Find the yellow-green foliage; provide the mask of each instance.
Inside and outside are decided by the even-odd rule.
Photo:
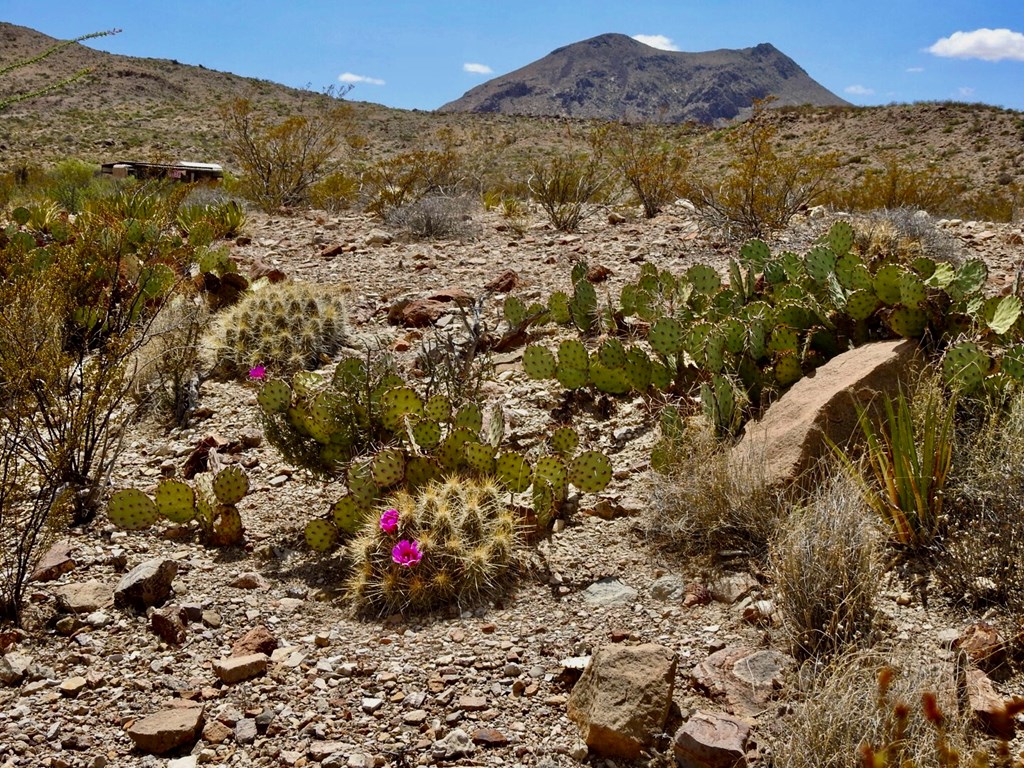
[[[574,232],[585,219],[595,211],[595,204],[602,199],[608,188],[609,175],[595,156],[583,154],[566,154],[555,156],[545,161],[538,161],[533,164],[528,182],[530,193],[546,214],[552,226],[561,231]]]
[[[254,366],[264,366],[278,374],[319,367],[338,351],[346,339],[346,319],[343,287],[293,282],[283,282],[264,286],[249,293],[240,301],[217,316],[205,338],[205,346],[211,354],[216,368],[228,375],[244,375]]]
[[[681,145],[678,130],[662,125],[649,124],[637,125],[610,124],[595,131],[591,138],[591,144],[623,178],[642,206],[646,218],[654,218],[664,206],[682,196],[686,188],[686,176],[691,160],[689,152]]]
[[[357,177],[342,171],[330,174],[312,186],[309,193],[310,204],[315,208],[335,212],[348,209],[355,205],[358,200],[360,191],[360,182]]]
[[[347,589],[360,610],[381,615],[398,612],[427,611],[444,606],[467,607],[493,595],[510,581],[520,539],[517,515],[506,503],[507,494],[493,481],[453,477],[442,483],[432,483],[413,494],[401,491],[377,511],[381,513],[390,508],[398,511],[397,524],[392,532],[383,531],[378,514],[374,516],[349,547],[355,564]],[[416,565],[401,566],[392,559],[393,548],[402,540],[416,543],[423,557]]]

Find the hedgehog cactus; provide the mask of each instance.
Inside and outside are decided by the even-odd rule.
[[[206,336],[205,343],[217,368],[228,375],[243,376],[254,366],[263,365],[285,372],[318,367],[338,351],[347,337],[345,304],[338,287],[289,282],[282,282],[249,292],[236,304],[220,313]]]
[[[348,583],[348,593],[361,611],[379,615],[393,613],[422,612],[453,605],[467,607],[496,594],[512,579],[520,537],[517,516],[501,501],[502,489],[490,481],[452,478],[444,482],[432,483],[415,493],[401,492],[391,497],[368,519],[350,548],[354,562],[353,573]],[[377,516],[391,510],[397,511],[397,524],[387,530],[378,523]],[[394,553],[403,546],[420,554],[410,562]]]

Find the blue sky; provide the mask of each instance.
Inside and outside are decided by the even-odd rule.
[[[95,3],[65,0],[3,0],[0,18],[63,39],[102,29],[121,28],[120,35],[91,41],[94,48],[136,56],[163,58],[316,90],[344,81],[356,85],[349,98],[403,108],[434,109],[479,83],[519,68],[561,46],[607,32],[641,35],[660,46],[689,51],[747,47],[768,41],[791,57],[822,85],[854,103],[866,105],[927,100],[975,101],[1024,110],[1024,0],[795,0],[600,0],[582,1],[536,0],[497,1],[323,0],[162,0],[104,0]]]

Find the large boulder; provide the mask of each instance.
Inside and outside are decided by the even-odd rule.
[[[596,755],[633,760],[639,758],[642,750],[652,744],[656,736],[664,730],[671,706],[678,655],[671,650],[655,643],[636,646],[611,645],[599,648],[569,697],[567,708],[569,717],[577,724],[590,751]]]
[[[921,359],[917,343],[911,340],[869,343],[839,355],[796,383],[777,401],[770,406],[760,421],[748,423],[743,437],[733,450],[731,460],[735,468],[764,473],[764,483],[770,487],[790,486],[829,453],[829,440],[843,447],[859,433],[857,405],[868,407],[881,393],[896,394],[919,370]]]

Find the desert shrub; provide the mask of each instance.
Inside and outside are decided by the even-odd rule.
[[[412,237],[420,239],[462,238],[470,235],[473,231],[469,199],[464,197],[427,196],[387,211],[385,221],[389,226],[406,233]]]
[[[532,197],[541,206],[553,227],[564,232],[575,232],[582,222],[596,211],[596,205],[609,188],[609,175],[595,157],[583,154],[566,154],[534,162],[531,175],[527,182]]]
[[[740,549],[755,557],[764,557],[787,512],[779,493],[767,487],[758,459],[741,462],[731,460],[728,444],[718,441],[712,426],[702,419],[690,419],[684,424],[674,420],[670,407],[662,419],[662,439],[652,455],[652,470],[647,477],[648,509],[642,525],[649,535],[691,554],[713,555],[723,550]]]
[[[590,143],[623,178],[643,208],[645,218],[653,218],[667,205],[683,195],[686,188],[686,176],[690,163],[690,155],[666,126],[653,124],[632,125],[610,124],[594,132]]]
[[[363,196],[366,210],[382,216],[391,210],[408,205],[426,196],[456,197],[460,195],[466,179],[462,157],[450,147],[443,150],[417,150],[398,154],[377,162],[364,172],[361,179]]]
[[[221,202],[213,203],[185,202],[177,209],[176,222],[182,234],[188,236],[192,245],[197,247],[207,245],[217,239],[233,237],[239,234],[246,222],[246,213],[236,200],[226,200]]]
[[[845,476],[837,474],[795,511],[773,541],[771,553],[771,567],[780,609],[796,655],[803,658],[830,655],[854,645],[865,645],[873,639],[874,605],[881,577],[879,550],[880,538],[877,523],[866,508],[855,485]]]
[[[973,434],[963,435],[947,497],[950,520],[950,532],[938,545],[938,558],[935,573],[938,584],[953,600],[973,606],[1000,605],[1010,616],[1020,620],[1024,618],[1024,520],[1020,514],[1024,504],[1024,465],[1020,462],[1024,451],[1024,394],[1016,393],[1004,409],[995,409]]]
[[[955,207],[955,201],[961,191],[958,184],[951,182],[947,171],[937,166],[915,167],[905,159],[889,154],[881,159],[881,168],[870,168],[854,183],[838,195],[834,203],[849,210],[869,210],[904,208],[924,209],[937,214],[946,213]]]
[[[227,145],[244,172],[243,187],[247,196],[263,210],[271,211],[283,206],[299,205],[307,202],[310,187],[329,173],[338,152],[344,145],[344,136],[350,117],[350,109],[331,93],[309,100],[304,113],[291,115],[278,122],[259,111],[249,99],[238,99],[224,106],[221,112],[227,134]]]
[[[342,287],[336,286],[291,282],[283,282],[263,286],[248,293],[237,303],[216,316],[203,342],[211,357],[216,372],[231,376],[244,376],[259,365],[278,374],[319,367],[328,361],[344,343],[347,337],[347,320]]]
[[[112,186],[113,180],[108,178],[99,178],[98,168],[92,164],[74,160],[66,160],[48,171],[43,193],[71,214],[80,212],[88,199],[101,196]]]
[[[880,209],[869,212],[855,223],[853,250],[868,261],[893,261],[909,264],[919,257],[926,256],[935,260],[958,264],[964,260],[962,248],[956,239],[936,226],[936,220],[926,213],[917,209],[902,207],[890,209]]]
[[[802,147],[783,153],[775,147],[777,130],[766,101],[757,103],[750,119],[731,130],[726,140],[732,156],[723,179],[716,185],[694,180],[688,185],[687,195],[703,218],[713,226],[742,237],[766,237],[784,228],[796,213],[820,200],[832,182],[838,162],[834,155],[822,155]]]
[[[337,171],[326,176],[321,180],[310,186],[309,196],[310,204],[315,208],[332,212],[337,212],[352,208],[359,200],[361,188],[359,177],[344,171]]]
[[[901,392],[894,400],[887,395],[883,395],[879,426],[875,426],[872,410],[858,405],[859,423],[865,444],[864,459],[858,464],[845,452],[836,448],[835,453],[861,490],[864,501],[888,527],[891,540],[898,545],[911,549],[920,549],[931,544],[940,531],[945,519],[943,512],[946,484],[952,467],[956,398],[943,390],[939,377],[932,373],[924,375],[910,396]]]
[[[837,658],[817,673],[804,700],[797,705],[793,715],[779,724],[779,737],[775,745],[775,764],[795,768],[860,768],[865,765],[886,766],[948,766],[957,764],[951,753],[966,755],[971,748],[970,712],[962,711],[958,704],[958,689],[962,684],[962,670],[949,662],[925,663],[902,654],[889,658],[870,652],[855,652]],[[879,762],[866,762],[865,751],[879,758]]]
[[[512,579],[519,541],[517,517],[504,501],[508,498],[502,487],[490,481],[454,477],[442,483],[433,483],[413,493],[402,492],[392,496],[350,544],[354,569],[347,588],[359,611],[378,615],[427,611],[442,607],[454,607],[461,611],[498,594]]]

